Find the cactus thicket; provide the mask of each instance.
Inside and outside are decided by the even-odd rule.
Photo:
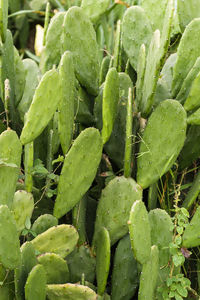
[[[200,288],[199,264],[200,228],[200,210],[199,201],[200,170],[200,5],[199,0],[77,0],[0,0],[0,300],[169,300],[198,299]]]

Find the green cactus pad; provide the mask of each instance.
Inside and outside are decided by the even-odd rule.
[[[25,71],[26,76],[25,81],[25,85],[22,97],[17,108],[19,112],[21,120],[24,122],[24,117],[30,106],[35,92],[35,90],[39,83],[40,77],[40,73],[37,63],[30,59],[24,59],[23,62],[23,64]]]
[[[131,244],[135,259],[142,264],[144,264],[149,260],[151,251],[151,237],[150,232],[151,230],[147,212],[146,208],[144,204],[141,200],[136,200],[138,201],[135,201],[131,209],[130,213],[130,217],[128,222],[130,235]]]
[[[53,285],[47,285],[47,296],[49,300],[95,300],[97,299],[97,295],[96,294],[93,290],[86,286],[76,284],[72,284],[68,283],[67,284]]]
[[[151,254],[148,261],[142,266],[142,270],[140,278],[140,285],[138,295],[138,300],[153,300],[155,299],[155,295],[157,282],[159,266],[159,252],[158,248],[155,245],[151,247]]]
[[[32,229],[37,235],[38,235],[44,232],[48,229],[54,226],[58,225],[58,219],[52,215],[48,214],[43,214],[37,218],[33,224]]]
[[[172,96],[175,97],[178,93],[184,80],[195,63],[198,57],[199,57],[200,47],[200,18],[198,19],[194,19],[186,28],[181,39],[177,52],[177,59],[176,63],[174,67],[173,77],[172,88]]]
[[[152,245],[156,245],[158,247],[159,253],[159,268],[158,285],[159,285],[164,281],[166,280],[169,275],[170,269],[168,266],[168,263],[170,259],[169,246],[170,243],[172,243],[173,235],[173,224],[171,219],[167,212],[163,210],[159,209],[154,209],[149,212],[149,219],[151,230],[151,237]]]
[[[46,298],[46,275],[44,267],[41,265],[36,265],[31,271],[28,276],[25,286],[25,299],[28,300],[45,300]]]
[[[200,126],[196,125],[197,126],[193,125],[195,126],[190,126],[188,130],[187,135],[184,146],[179,156],[179,168],[182,170],[187,167],[189,167],[192,163],[194,161],[199,157],[200,153]],[[192,152],[191,150],[192,148]]]
[[[0,208],[0,257],[0,261],[3,265],[6,268],[10,269],[14,269],[18,267],[20,263],[20,245],[16,226],[12,214],[6,205],[1,205]]]
[[[200,57],[198,57],[194,65],[189,72],[186,77],[176,98],[176,100],[181,101],[179,102],[184,103],[187,98],[187,103],[185,103],[184,107],[186,110],[190,110],[191,109],[186,109],[188,104],[188,108],[192,105],[194,100],[196,102],[196,99],[193,99],[191,98],[192,94],[195,93],[198,88],[194,82],[194,80],[196,81],[195,77],[196,78],[200,71]],[[193,87],[193,92],[192,92],[191,88]],[[195,95],[197,98],[198,99],[198,95]],[[198,105],[199,104],[195,103],[196,104]]]
[[[97,95],[98,91],[99,83],[99,73],[100,69],[99,58],[99,52],[98,45],[96,41],[96,35],[92,24],[88,17],[85,14],[82,8],[76,7],[71,7],[67,12],[65,16],[63,26],[64,30],[63,39],[63,49],[64,51],[68,50],[72,52],[74,60],[75,73],[79,81],[82,85],[86,87],[87,91],[93,95]]]
[[[119,79],[118,74],[115,68],[111,68],[108,72],[106,78],[103,92],[102,113],[103,124],[102,133],[103,144],[104,144],[108,141],[112,131],[117,112],[117,108],[119,100]]]
[[[38,263],[42,265],[44,267],[46,275],[47,280],[47,284],[61,284],[65,283],[69,281],[69,270],[66,261],[58,255],[53,253],[45,253],[45,254],[38,256]]]
[[[200,108],[198,109],[192,114],[188,117],[187,122],[188,124],[193,125],[200,125]]]
[[[66,13],[62,12],[60,13],[56,13],[53,18],[52,18],[48,27],[47,33],[46,36],[46,43],[41,55],[40,64],[40,68],[43,74],[51,69],[52,69],[53,65],[54,65],[58,66],[61,57],[62,51],[61,37],[63,30],[62,24],[63,24],[65,14]]]
[[[162,66],[166,56],[168,49],[170,39],[171,27],[173,17],[174,5],[174,0],[169,0],[167,5],[166,10],[164,17],[163,26],[160,37],[159,36],[159,30],[156,30],[152,39],[147,56],[146,71],[145,70],[144,82],[143,95],[142,104],[141,108],[144,115],[148,115],[150,112],[154,103],[154,96],[156,89],[157,82],[159,77],[160,69]]]
[[[147,0],[149,1],[144,0],[140,0],[140,4],[141,6],[144,10],[151,23],[151,25],[154,32],[158,28],[161,32],[163,27],[164,22],[164,18],[168,0],[161,0],[163,1],[155,0]]]
[[[70,281],[71,283],[75,283],[81,280],[82,276],[83,273],[84,275],[84,280],[89,281],[87,282],[93,283],[95,278],[95,274],[96,260],[91,250],[88,246],[83,245],[79,247],[76,247],[74,251],[69,255],[66,258],[70,273]]]
[[[100,85],[103,84],[103,83],[105,80],[107,73],[109,69],[110,62],[110,58],[109,56],[105,56],[102,61],[100,71]]]
[[[200,105],[200,95],[199,97],[200,91],[200,87],[199,89],[200,81],[200,71],[196,77],[193,82],[188,96],[185,102],[184,107],[186,111],[189,111],[198,108]]]
[[[113,269],[112,274],[112,300],[119,300],[132,299],[135,293],[138,286],[139,279],[138,276],[137,263],[133,256],[132,250],[131,247],[130,237],[131,236],[127,235],[122,239],[120,240],[118,244],[115,252]]]
[[[141,7],[137,6],[133,6],[129,8],[128,8],[125,13],[123,18],[122,29],[122,43],[125,51],[129,59],[132,66],[136,71],[137,67],[137,64],[139,52],[141,45],[144,44],[147,50],[148,52],[148,50],[152,35],[153,34],[150,22],[145,12]]]
[[[98,294],[102,296],[104,294],[107,282],[108,275],[109,273],[110,263],[111,247],[109,233],[106,228],[102,227],[98,234],[95,245],[96,253],[96,272],[97,286],[97,290]]]
[[[51,252],[59,255],[64,258],[65,257],[72,252],[76,245],[78,240],[78,234],[76,230],[73,226],[69,225],[64,224],[56,226],[50,228],[46,231],[40,234],[35,238],[31,241],[35,249],[41,253]]]
[[[79,246],[84,244],[87,240],[86,229],[86,219],[87,201],[88,200],[87,193],[73,209],[72,213],[73,219],[73,224],[77,230],[79,234],[79,239],[78,244]],[[88,223],[88,220],[87,221]]]
[[[154,101],[153,96],[153,92],[155,91],[158,78],[159,74],[160,64],[160,56],[159,58],[160,52],[160,31],[156,30],[153,35],[149,48],[149,49],[146,60],[146,66],[143,85],[141,106],[140,104],[142,114],[143,112],[144,116],[150,112]]]
[[[7,30],[6,35],[6,41],[1,46],[1,58],[0,79],[0,88],[1,98],[3,102],[5,99],[5,80],[8,79],[10,87],[9,92],[9,102],[8,104],[9,116],[10,122],[11,120],[12,127],[14,130],[16,129],[18,116],[16,111],[15,102],[15,75],[14,54],[14,50],[13,39],[12,34],[10,30]],[[4,0],[0,1],[4,3]]]
[[[198,207],[188,226],[186,228],[183,235],[182,240],[182,246],[186,248],[190,248],[199,246],[200,244],[200,207]]]
[[[31,219],[32,213],[34,209],[34,201],[33,196],[32,194],[22,190],[19,190],[15,193],[11,209],[12,210],[14,219],[15,219],[17,229],[20,233],[25,227],[25,225],[27,218]]]
[[[42,78],[36,90],[30,107],[27,113],[26,120],[20,137],[22,144],[26,144],[32,141],[41,134],[53,116],[56,110],[61,99],[60,85],[59,76],[58,72],[54,69],[53,69],[45,73]]]
[[[140,107],[142,99],[142,88],[144,80],[145,71],[146,63],[146,49],[144,44],[142,44],[140,48],[139,54],[138,55],[137,72],[136,90],[136,102],[138,110],[140,110]]]
[[[23,244],[20,250],[21,250],[21,262],[20,267],[15,270],[15,289],[16,299],[19,300],[24,300],[25,295],[24,294],[24,289],[25,285],[28,275],[34,266],[37,265],[37,259],[35,254],[35,250],[33,246],[30,242],[27,242]]]
[[[189,210],[194,203],[198,196],[200,192],[200,173],[199,170],[193,181],[189,191],[188,192],[182,205],[184,207]]]
[[[6,39],[6,35],[8,19],[8,2],[10,1],[6,0],[1,0],[0,3],[0,34],[2,42],[4,43]]]
[[[64,155],[66,154],[68,150],[72,140],[73,135],[74,115],[74,97],[75,79],[73,61],[72,54],[67,50],[63,55],[60,62],[59,69],[60,79],[61,83],[62,95],[61,100],[59,104],[59,110],[58,127],[60,140],[62,148]]]
[[[25,70],[23,62],[20,56],[19,55],[18,51],[15,47],[14,49],[14,56],[15,74],[15,101],[16,107],[19,103],[19,102],[21,99],[24,91],[26,78]]]
[[[142,190],[138,184],[131,178],[127,178],[123,177],[117,177],[110,181],[103,191],[100,199],[98,205],[96,216],[95,230],[94,241],[98,236],[101,227],[105,227],[108,231],[110,236],[111,244],[112,245],[118,240],[124,236],[128,231],[128,227],[127,223],[131,207],[135,201],[142,198]]]
[[[11,130],[5,130],[0,136],[0,183],[1,181],[0,188],[0,204],[5,204],[11,207],[15,191],[18,178],[20,172],[21,156],[22,150],[22,146],[18,137],[15,131]]]
[[[160,177],[168,171],[176,160],[184,144],[185,139],[186,135],[186,115],[185,111],[182,106],[178,101],[172,100],[165,100],[159,104],[159,105],[151,115],[149,119],[143,135],[141,139],[140,149],[138,157],[138,163],[137,182],[143,187],[141,188],[146,188],[157,181]]]
[[[181,30],[184,31],[185,27],[195,18],[199,18],[200,16],[200,10],[199,1],[197,0],[190,0],[186,1],[178,0],[177,2],[179,22],[180,24]]]
[[[119,76],[119,100],[116,117],[112,132],[108,142],[103,146],[105,150],[108,155],[117,166],[121,169],[123,168],[124,162],[125,143],[126,131],[126,120],[127,108],[128,94],[129,88],[133,88],[133,85],[131,80],[129,76],[125,73],[122,72],[118,74]]]
[[[90,18],[93,23],[96,23],[100,17],[107,9],[110,3],[110,1],[108,0],[82,0],[81,5],[82,8],[86,15]]]
[[[54,214],[57,218],[61,217],[73,208],[80,200],[85,193],[89,188],[96,174],[98,166],[99,165],[102,153],[102,140],[100,134],[98,130],[94,128],[87,128],[82,132],[74,142],[69,152],[67,153],[61,173],[58,185],[58,191],[54,209]]]

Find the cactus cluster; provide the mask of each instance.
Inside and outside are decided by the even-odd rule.
[[[200,283],[199,271],[200,267],[200,209],[199,205],[200,179],[199,167],[200,141],[200,0],[48,0],[0,0],[0,300],[137,300],[199,299]]]

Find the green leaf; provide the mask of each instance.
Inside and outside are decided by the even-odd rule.
[[[187,297],[188,293],[187,289],[184,287],[180,285],[177,285],[177,290],[180,295],[184,297]]]
[[[59,155],[58,158],[52,161],[52,165],[54,165],[56,163],[64,162],[64,156]]]
[[[181,296],[177,293],[175,293],[175,299],[178,300],[183,300],[182,296]]]
[[[183,227],[179,226],[176,228],[176,229],[179,234],[182,234],[183,232]]]
[[[177,266],[175,267],[180,266],[184,263],[185,259],[183,255],[181,254],[182,255],[177,254],[175,255],[174,255],[172,259],[173,259],[174,265]]]
[[[187,208],[186,210],[183,206],[181,209],[181,211],[185,217],[186,216],[188,219],[189,217],[189,212],[187,210]]]

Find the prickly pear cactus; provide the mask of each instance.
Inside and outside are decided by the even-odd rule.
[[[141,188],[146,188],[157,181],[164,174],[168,171],[176,160],[183,146],[185,140],[186,134],[186,114],[181,104],[174,100],[166,100],[160,103],[160,104],[151,115],[148,122],[141,139],[140,150],[138,156],[138,163],[137,182],[143,187]]]
[[[148,213],[147,212],[144,203],[140,200],[136,200],[138,201],[135,201],[131,209],[128,223],[130,235],[131,244],[135,259],[142,264],[144,264],[148,262],[150,258],[151,248],[151,235],[150,230],[151,230],[148,217]]]
[[[111,247],[109,233],[105,227],[102,227],[95,242],[96,256],[96,272],[97,286],[97,290],[98,294],[102,296],[104,294],[106,287],[109,271],[110,265]]]
[[[173,77],[172,88],[172,97],[176,97],[181,88],[182,83],[191,69],[195,63],[197,58],[199,57],[200,41],[199,29],[200,27],[200,19],[193,19],[187,26],[184,32],[179,45],[177,52],[177,58],[176,63],[174,67]]]
[[[183,239],[182,246],[186,248],[188,248],[195,247],[200,245],[199,231],[200,225],[199,227],[200,219],[200,207],[198,207],[192,219],[189,224],[186,228],[183,235]]]
[[[59,299],[66,300],[78,300],[76,299],[83,300],[96,300],[97,298],[97,296],[95,292],[90,288],[86,286],[75,284],[66,283],[66,284],[59,285],[57,284],[47,285],[47,296],[49,300],[61,300]]]
[[[42,74],[43,74],[51,69],[52,69],[53,65],[54,65],[58,66],[62,53],[62,46],[60,36],[62,35],[63,29],[62,25],[64,20],[65,12],[61,12],[56,14],[55,15],[51,20],[47,30],[45,47],[43,49],[41,56],[40,63],[40,67]]]
[[[100,134],[98,130],[94,128],[88,128],[81,132],[81,133],[75,141],[73,145],[67,155],[66,155],[63,167],[61,173],[58,186],[58,192],[54,208],[54,214],[57,218],[61,217],[73,208],[80,200],[85,193],[89,188],[96,174],[98,166],[100,162],[102,151],[102,140]]]
[[[48,214],[44,214],[40,216],[35,220],[35,221],[32,226],[32,230],[38,235],[44,232],[48,229],[54,226],[57,226],[58,224],[58,219],[52,215]]]
[[[78,234],[76,230],[73,226],[69,225],[64,224],[56,226],[50,228],[44,232],[40,234],[35,238],[31,241],[35,249],[41,253],[50,252],[57,254],[64,258],[65,257],[72,252],[76,245],[78,240]]]
[[[148,50],[151,39],[153,33],[151,25],[149,20],[143,8],[142,8],[138,6],[133,6],[129,8],[128,8],[125,13],[123,18],[122,29],[122,43],[126,53],[130,60],[130,62],[132,66],[136,71],[137,67],[137,63],[139,51],[142,44],[144,44],[147,50]]]
[[[38,263],[42,265],[44,268],[46,274],[47,284],[63,284],[69,281],[70,276],[68,267],[66,261],[58,255],[54,253],[45,253],[45,254],[38,256]]]
[[[8,207],[11,207],[15,191],[18,178],[20,171],[21,156],[22,150],[22,146],[18,137],[15,131],[11,130],[5,130],[0,136],[0,183],[1,181],[0,188],[0,204],[8,205]]]
[[[60,80],[58,72],[54,68],[44,74],[36,90],[30,107],[27,113],[26,119],[20,138],[22,144],[26,144],[32,141],[39,136],[48,124],[56,110],[61,99],[60,86]]]
[[[68,150],[72,140],[73,135],[74,115],[74,101],[75,77],[74,72],[73,59],[72,54],[67,50],[63,55],[60,62],[59,69],[60,79],[61,83],[62,95],[59,105],[58,124],[58,128],[60,140],[62,148],[64,154],[66,154]]]
[[[99,52],[98,45],[96,41],[96,37],[94,29],[92,24],[88,17],[85,14],[83,9],[78,7],[71,7],[67,12],[64,19],[63,27],[64,31],[63,36],[63,49],[64,51],[68,50],[72,52],[74,60],[75,73],[81,85],[85,86],[87,90],[90,94],[95,95],[98,93],[99,81],[99,72],[100,68],[99,57]]]
[[[200,105],[199,100],[200,102],[199,93],[199,88],[200,76],[200,72],[199,72],[198,73],[194,79],[194,82],[193,80],[192,85],[187,98],[184,105],[185,110],[188,111],[198,108]],[[197,66],[197,68],[198,72],[200,70],[200,66],[199,68],[199,70]]]
[[[95,228],[94,241],[98,236],[101,227],[105,227],[108,231],[110,236],[111,244],[112,245],[118,240],[124,236],[128,231],[128,227],[127,223],[131,207],[135,201],[142,198],[142,190],[138,184],[131,178],[126,178],[122,176],[120,177],[116,177],[108,183],[108,184],[102,192],[102,194],[98,204],[96,216]],[[120,212],[123,211],[123,214]]]
[[[70,282],[72,283],[76,283],[82,279],[83,273],[84,275],[84,280],[89,281],[87,282],[93,283],[95,278],[96,259],[89,246],[81,245],[80,247],[76,247],[73,252],[66,257],[66,260],[69,268],[70,274]]]
[[[115,252],[113,268],[112,273],[112,300],[119,300],[132,299],[136,291],[139,282],[137,266],[137,261],[134,259],[131,247],[130,237],[131,236],[127,235],[121,239],[118,244]]]
[[[138,300],[153,300],[155,299],[155,295],[157,282],[159,266],[159,252],[158,247],[154,245],[154,246],[151,247],[151,253],[148,261],[147,262],[143,264],[140,279],[140,285],[138,295]]]
[[[0,208],[0,239],[1,243],[0,250],[0,261],[3,265],[5,268],[12,269],[19,267],[20,263],[20,245],[17,230],[14,219],[11,212],[10,211],[6,205],[1,205]]]
[[[21,252],[21,261],[20,266],[16,269],[15,270],[15,291],[16,299],[19,300],[23,300],[25,296],[25,292],[24,289],[25,285],[28,275],[34,266],[38,264],[37,259],[35,254],[35,250],[33,246],[30,242],[27,242],[22,245],[20,250]]]
[[[24,118],[27,111],[28,111],[32,101],[33,95],[34,97],[35,90],[39,83],[40,77],[40,73],[38,65],[32,60],[27,58],[23,60],[23,64],[25,71],[25,76],[26,74],[25,81],[25,86],[24,88],[22,97],[17,107],[18,110],[20,115],[21,120],[24,122]]]
[[[41,300],[45,300],[46,298],[46,275],[44,267],[41,265],[39,264],[34,267],[33,268],[29,274],[25,285],[25,299],[28,300],[34,300],[36,299]]]
[[[118,74],[115,68],[111,68],[108,72],[106,78],[103,92],[102,113],[103,126],[102,130],[102,134],[103,144],[104,144],[108,141],[112,131],[117,112],[117,108],[119,100],[119,79]]]
[[[33,196],[32,194],[22,190],[18,190],[15,194],[13,200],[12,206],[11,209],[13,213],[14,218],[16,223],[17,229],[20,233],[25,227],[25,225],[27,218],[30,219],[31,219],[32,213],[34,209],[34,201]]]
[[[90,18],[93,23],[96,23],[101,15],[104,14],[104,13],[108,7],[110,3],[109,0],[84,0],[81,2],[81,6],[86,15]]]

